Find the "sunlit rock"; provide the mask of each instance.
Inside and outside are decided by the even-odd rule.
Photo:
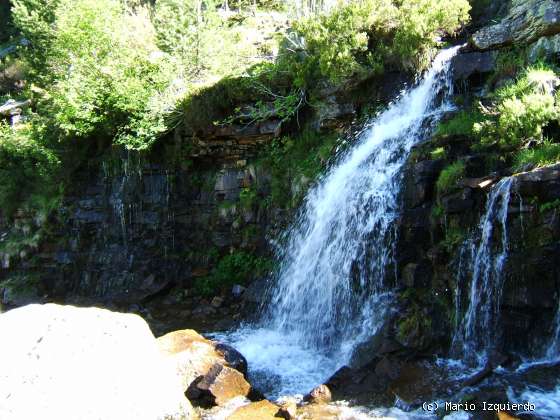
[[[31,305],[13,310],[0,315],[0,332],[2,339],[0,350],[0,418],[15,420],[44,419],[71,420],[114,420],[134,419],[139,420],[181,420],[195,418],[192,407],[186,398],[169,362],[161,353],[154,337],[145,321],[136,315],[116,313],[99,308],[81,308],[49,304],[45,305]]]

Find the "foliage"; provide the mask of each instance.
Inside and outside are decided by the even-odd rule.
[[[271,185],[270,202],[276,206],[285,208],[295,206],[301,198],[305,189],[306,185],[301,185],[303,180],[309,183],[316,178],[324,167],[336,143],[337,136],[332,134],[321,134],[309,129],[304,129],[296,138],[286,137],[274,140],[263,152],[259,164],[265,166],[271,173]],[[298,184],[300,188],[293,188]]]
[[[430,154],[430,158],[436,160],[440,159],[444,159],[446,156],[446,151],[444,147],[437,147],[437,148],[431,151]]]
[[[141,8],[134,12],[123,9],[121,2],[114,0],[102,0],[94,2],[86,0],[14,0],[14,20],[25,37],[31,40],[32,46],[26,53],[33,71],[31,80],[36,86],[34,91],[39,93],[39,113],[49,119],[53,135],[61,139],[76,138],[86,138],[96,135],[114,138],[114,142],[135,149],[146,149],[166,130],[164,119],[166,110],[174,103],[175,91],[179,89],[171,83],[175,77],[173,61],[158,50],[155,44],[155,34],[146,10]]]
[[[536,147],[519,151],[514,157],[514,166],[515,170],[522,170],[526,165],[530,164],[536,167],[538,167],[560,162],[560,144],[556,143],[552,143],[549,141],[545,141]]]
[[[330,13],[308,18],[295,22],[293,26],[295,33],[285,41],[293,49],[300,50],[298,54],[287,54],[287,66],[293,70],[296,85],[302,87],[315,80],[319,76],[335,82],[361,72],[380,74],[387,64],[415,71],[424,68],[427,64],[431,49],[437,45],[437,35],[443,33],[453,33],[468,20],[469,3],[465,0],[453,0],[445,2],[434,0],[365,0],[342,4]]]
[[[551,210],[555,210],[559,208],[560,208],[560,199],[555,199],[555,200],[544,203],[539,206],[539,211],[540,213],[544,213]]]
[[[444,194],[449,192],[457,186],[458,181],[464,177],[465,169],[465,165],[463,161],[458,161],[451,164],[444,168],[440,174],[436,183],[436,187],[439,195]]]
[[[472,136],[474,133],[474,125],[481,120],[482,116],[478,111],[474,110],[469,112],[461,111],[448,120],[440,123],[437,128],[435,135],[438,136]]]
[[[53,185],[52,178],[58,167],[59,161],[56,155],[49,149],[34,139],[40,138],[40,133],[36,133],[33,126],[24,126],[18,130],[14,130],[6,124],[0,122],[0,208],[5,216],[9,215],[26,202],[33,207],[43,207],[44,202],[41,197],[46,196],[56,196],[56,186]]]
[[[231,287],[236,284],[246,285],[251,280],[266,274],[272,268],[270,260],[266,258],[253,255],[244,251],[236,251],[223,257],[208,276],[198,279],[195,284],[195,290],[200,294],[206,296],[210,296],[214,295],[223,289]]]
[[[523,75],[516,82],[502,88],[495,93],[493,106],[487,107],[481,106],[481,110],[484,115],[484,120],[474,125],[474,131],[480,138],[482,147],[495,145],[507,151],[517,148],[525,141],[531,139],[541,140],[543,136],[543,129],[549,122],[558,118],[559,114],[554,90],[560,81],[552,69],[542,66],[528,68]]]

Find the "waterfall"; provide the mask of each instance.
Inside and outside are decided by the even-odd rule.
[[[489,193],[485,210],[476,233],[478,245],[473,245],[473,238],[468,239],[463,246],[463,252],[466,248],[470,254],[468,272],[471,276],[470,284],[469,305],[464,316],[458,326],[453,342],[453,353],[468,359],[475,358],[477,363],[484,363],[499,342],[499,330],[498,326],[503,282],[503,271],[508,252],[507,220],[511,189],[513,178],[504,178],[497,183]],[[496,232],[499,227],[499,243],[495,243]],[[461,285],[462,279],[458,278],[458,289]],[[460,275],[464,275],[464,270],[459,270]],[[460,296],[460,292],[455,295]]]
[[[248,326],[230,334],[227,338],[247,357],[256,381],[265,392],[282,394],[306,391],[325,380],[339,367],[348,363],[355,347],[373,335],[382,324],[391,302],[394,273],[388,269],[394,261],[395,220],[399,213],[399,198],[402,170],[412,147],[427,136],[442,113],[450,110],[449,98],[452,92],[452,83],[449,76],[449,62],[459,48],[453,48],[440,53],[422,80],[379,115],[308,193],[297,219],[287,234],[280,260],[280,268],[274,278],[270,301],[257,325]]]

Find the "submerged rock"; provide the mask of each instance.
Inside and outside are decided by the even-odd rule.
[[[3,344],[0,348],[0,418],[15,420],[42,419],[120,420],[124,419],[153,420],[159,419],[175,420],[196,418],[192,408],[186,398],[169,362],[162,356],[154,337],[145,321],[136,315],[116,313],[99,308],[81,308],[49,304],[45,305],[31,305],[13,310],[0,315],[0,328]]]

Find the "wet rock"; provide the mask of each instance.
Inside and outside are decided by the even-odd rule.
[[[246,289],[246,288],[240,285],[237,284],[233,286],[232,289],[231,294],[232,292],[233,297],[238,298],[240,298],[243,294]]]
[[[239,371],[245,376],[247,375],[248,366],[247,361],[243,355],[238,351],[234,348],[226,344],[220,343],[216,343],[215,348],[216,352],[222,357],[224,358],[228,366],[233,368]]]
[[[277,416],[279,411],[279,407],[267,400],[263,400],[258,402],[254,402],[247,405],[239,408],[232,414],[228,417],[228,420],[278,420],[279,416]]]
[[[473,47],[478,50],[487,50],[494,49],[513,44],[529,44],[543,36],[548,36],[556,34],[560,32],[560,4],[555,0],[513,0],[511,7],[507,15],[499,23],[482,28],[473,35],[470,42]]]
[[[540,60],[546,60],[544,61],[552,60],[556,59],[560,53],[560,34],[558,34],[553,36],[540,38],[537,42],[533,43],[530,47],[527,55],[529,62],[534,63]]]
[[[441,200],[442,207],[447,214],[451,214],[462,213],[466,212],[471,211],[474,205],[471,189],[466,188],[458,192],[444,196]]]
[[[169,364],[159,350],[156,340],[145,321],[136,315],[116,313],[97,308],[81,308],[49,304],[45,305],[32,305],[12,310],[0,315],[0,328],[3,342],[10,344],[0,347],[0,419],[29,419],[50,418],[64,420],[82,419],[87,420],[101,419],[116,420],[131,418],[140,420],[169,419],[181,420],[195,418],[194,412]]]
[[[212,307],[216,308],[220,308],[222,305],[224,301],[224,298],[220,296],[215,296],[210,303]]]
[[[332,398],[331,391],[327,385],[322,384],[314,388],[311,392],[304,396],[304,401],[314,404],[322,404],[329,403]]]
[[[468,80],[473,76],[491,73],[495,71],[496,59],[496,52],[474,52],[470,53],[460,54],[454,57],[451,62],[453,77],[455,81],[460,80]]]
[[[231,399],[239,396],[246,397],[249,395],[251,388],[250,384],[246,381],[242,374],[236,370],[225,366],[219,363],[215,363],[207,374],[198,382],[196,386],[202,393],[202,397],[215,405],[223,406]]]
[[[418,263],[409,263],[404,267],[402,276],[404,284],[408,287],[412,287],[416,288],[421,287],[427,287],[431,282],[432,272],[431,265],[427,262],[422,262]]]

